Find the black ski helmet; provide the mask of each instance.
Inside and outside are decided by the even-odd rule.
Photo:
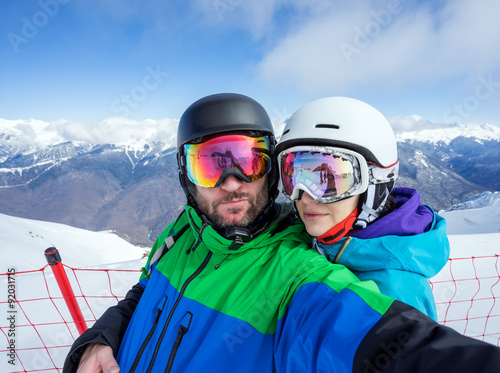
[[[275,157],[275,149],[276,141],[274,135],[274,130],[270,119],[264,108],[256,101],[249,97],[240,94],[228,93],[222,93],[207,96],[198,100],[189,106],[180,118],[177,135],[177,158],[180,183],[186,195],[188,205],[198,208],[194,184],[188,179],[185,169],[185,157],[183,150],[183,144],[202,142],[214,135],[237,131],[246,131],[260,135],[267,135],[269,138],[271,154],[271,170],[268,175],[268,201],[264,213],[274,205],[274,201],[278,194],[278,186],[279,179],[277,163]]]

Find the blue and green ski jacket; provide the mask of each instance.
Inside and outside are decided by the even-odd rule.
[[[66,361],[65,371],[74,372],[85,346],[93,342],[105,343],[113,348],[122,372],[371,372],[383,368],[387,371],[414,371],[431,372],[448,360],[451,367],[463,368],[472,365],[458,365],[450,359],[474,357],[474,372],[500,363],[499,348],[462,336],[450,329],[436,323],[413,308],[379,293],[374,281],[361,282],[344,266],[331,263],[310,247],[310,238],[306,235],[302,224],[290,223],[288,206],[267,230],[249,242],[237,245],[221,236],[211,227],[203,224],[201,219],[191,207],[186,207],[184,214],[161,234],[154,246],[139,282],[117,306],[108,310],[98,322],[75,342]],[[440,357],[438,349],[447,350]]]

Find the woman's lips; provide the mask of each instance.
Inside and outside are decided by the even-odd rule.
[[[326,214],[314,213],[310,213],[304,212],[304,219],[309,220],[317,220],[325,216],[326,216]]]

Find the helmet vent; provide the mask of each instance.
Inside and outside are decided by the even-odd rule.
[[[326,128],[335,129],[339,129],[340,127],[339,125],[331,124],[317,124],[316,123],[315,128]]]
[[[290,129],[286,129],[283,133],[282,136],[286,135],[289,131],[290,133]]]

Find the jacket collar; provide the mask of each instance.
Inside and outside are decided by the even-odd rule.
[[[248,242],[241,245],[233,245],[233,240],[226,239],[222,236],[211,226],[205,223],[193,207],[186,205],[185,208],[191,228],[196,240],[200,239],[207,246],[209,250],[215,253],[227,254],[240,253],[252,249],[259,249],[272,246],[278,246],[283,239],[294,241],[298,244],[305,243],[310,245],[311,239],[305,232],[304,226],[294,218],[293,209],[291,204],[279,204],[280,212],[275,221],[270,224],[268,228]]]
[[[396,200],[398,207],[389,213],[363,229],[356,231],[351,236],[364,239],[380,237],[388,235],[407,236],[421,234],[429,230],[434,219],[434,214],[431,208],[420,204],[420,195],[416,189],[398,187],[400,188],[394,188],[391,193]]]

